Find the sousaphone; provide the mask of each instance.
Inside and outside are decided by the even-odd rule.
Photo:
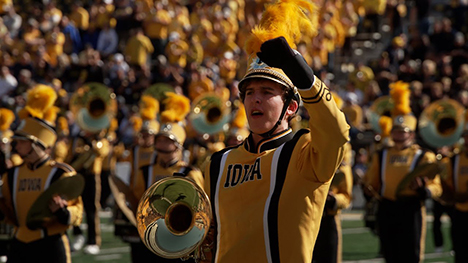
[[[211,205],[207,195],[194,181],[185,177],[174,175],[161,179],[148,188],[140,200],[136,214],[137,228],[141,239],[148,249],[154,253],[162,257],[171,259],[188,257],[191,253],[201,245],[209,231],[212,216]]]
[[[198,96],[192,103],[191,113],[189,113],[188,117],[193,127],[197,133],[202,134],[207,134],[212,135],[222,131],[231,118],[231,101],[225,101],[218,95],[214,93],[207,93]]]
[[[419,118],[419,133],[422,139],[430,146],[435,148],[439,148],[443,146],[450,146],[456,143],[460,139],[464,129],[465,121],[465,108],[458,102],[452,99],[441,99],[431,103],[429,106],[424,109]]]
[[[394,103],[393,99],[389,96],[382,96],[378,98],[377,98],[371,106],[367,112],[367,118],[370,124],[373,131],[379,134],[383,133],[382,132],[379,123],[380,118],[383,116],[390,116],[391,112],[394,107]]]

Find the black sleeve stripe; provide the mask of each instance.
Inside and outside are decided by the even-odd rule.
[[[56,169],[56,172],[54,173],[50,182],[50,185],[54,182],[61,178],[62,176],[65,172],[65,170],[61,169]]]
[[[302,97],[301,95],[301,99],[304,100],[313,100],[311,101],[318,99],[319,96],[323,89],[323,82],[321,82],[320,90],[319,90],[315,96],[311,97]]]
[[[285,180],[291,156],[294,149],[300,137],[305,134],[309,132],[309,130],[303,129],[297,132],[292,140],[288,141],[284,146],[278,160],[277,169],[276,181],[275,188],[273,192],[268,212],[268,220],[270,243],[270,250],[272,262],[280,262],[279,248],[278,225],[278,216],[279,202],[281,195],[282,190]]]
[[[8,181],[8,186],[11,194],[12,192],[13,194],[13,185],[15,170],[20,168],[18,167],[14,167],[10,169],[9,169],[7,173]]]
[[[427,151],[428,150],[422,150],[422,152],[418,157],[418,158],[415,163],[416,165],[416,166],[420,164],[420,163],[424,157]]]
[[[379,150],[378,153],[378,158],[379,166],[379,170],[378,168],[379,173],[378,175],[380,188],[382,188],[383,179],[382,176],[383,178],[382,169],[382,165],[385,160],[383,160],[383,150]]]
[[[145,182],[145,186],[149,185],[148,184],[149,176],[149,169],[150,165],[146,165],[139,168],[142,170],[143,178]]]

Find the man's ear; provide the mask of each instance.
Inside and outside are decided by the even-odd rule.
[[[294,115],[296,113],[299,106],[298,102],[295,100],[291,100],[291,101],[288,107],[287,112],[286,112],[288,116]]]

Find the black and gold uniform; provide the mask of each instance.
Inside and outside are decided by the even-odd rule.
[[[80,174],[85,178],[85,185],[82,196],[86,217],[86,221],[88,226],[87,231],[87,245],[101,245],[101,240],[100,221],[98,213],[101,208],[100,204],[101,188],[101,174],[103,166],[103,163],[110,151],[110,147],[106,138],[101,138],[95,134],[90,134],[82,131],[79,135],[71,140],[70,154],[67,158],[67,162]],[[73,229],[74,236],[79,236],[84,234],[79,226],[75,226]]]
[[[73,176],[76,174],[73,168],[66,164],[55,162],[48,157],[32,165],[28,165],[24,164],[10,169],[4,177],[4,183],[2,187],[2,194],[5,199],[5,203],[11,206],[11,211],[14,211],[15,219],[17,224],[14,231],[14,238],[11,245],[11,250],[8,256],[9,261],[14,262],[32,262],[36,261],[47,262],[55,262],[56,257],[61,256],[66,257],[66,261],[60,262],[71,262],[71,256],[68,238],[66,232],[70,225],[79,225],[82,219],[83,207],[81,198],[69,201],[66,209],[57,215],[57,221],[51,223],[39,229],[29,229],[26,225],[26,216],[31,206],[40,195],[53,183],[62,177]]]
[[[449,195],[448,202],[454,206],[451,217],[452,223],[452,229],[451,236],[453,249],[455,253],[455,263],[468,262],[468,252],[466,247],[468,236],[468,224],[467,226],[468,218],[468,156],[466,148],[466,143],[468,138],[465,134],[465,149],[459,153],[452,156],[449,160],[447,170],[447,175],[444,180],[447,186],[448,187],[443,190],[448,192],[443,194],[448,197]]]
[[[418,189],[411,189],[408,185],[397,193],[400,183],[405,180],[405,176],[419,165],[426,163],[431,163],[436,162],[436,157],[434,153],[423,149],[418,145],[414,144],[406,148],[400,149],[393,147],[385,148],[375,153],[372,158],[369,168],[365,177],[365,182],[381,195],[377,215],[377,224],[383,255],[387,262],[420,262],[424,254],[424,249],[426,229],[426,211],[424,201],[428,198],[440,196],[442,191],[439,176],[427,180],[424,186]]]
[[[342,232],[340,214],[341,214],[341,210],[346,208],[351,204],[352,196],[353,177],[352,172],[352,154],[351,143],[345,144],[344,158],[338,169],[332,182],[330,188],[325,205],[319,232],[313,254],[313,262],[319,263],[324,262],[342,262]]]
[[[252,134],[240,145],[228,148],[213,155],[205,171],[205,190],[209,196],[214,209],[216,227],[217,233],[223,233],[216,237],[214,262],[311,262],[312,254],[331,180],[343,157],[343,146],[348,138],[348,126],[344,116],[333,101],[330,90],[316,77],[310,89],[299,90],[305,108],[310,114],[309,125],[310,129],[303,129],[293,134],[292,129],[288,129],[260,142],[257,147],[252,147]]]
[[[54,128],[44,120],[38,118],[26,117],[13,137],[16,142],[15,148],[25,161],[22,165],[9,169],[3,178],[1,197],[8,221],[15,226],[13,237],[9,247],[8,262],[71,262],[70,248],[66,232],[70,225],[79,225],[82,219],[83,207],[81,197],[67,202],[61,199],[61,205],[54,210],[49,202],[49,207],[53,213],[53,217],[46,221],[37,229],[28,227],[27,222],[27,215],[32,205],[50,185],[62,178],[76,175],[75,170],[68,165],[51,160],[47,152],[53,145],[57,137]]]
[[[437,198],[443,193],[439,175],[435,173],[431,174],[424,170],[417,174],[411,173],[419,166],[437,162],[436,155],[431,151],[421,148],[414,140],[418,120],[411,112],[410,102],[411,94],[408,83],[398,81],[390,85],[390,94],[395,105],[391,110],[391,118],[387,117],[378,121],[389,124],[380,126],[390,126],[391,142],[375,152],[372,156],[371,162],[364,179],[365,193],[369,200],[371,195],[379,199],[376,217],[377,230],[380,241],[382,254],[387,262],[419,262],[423,259],[425,248],[426,224],[426,213],[425,200],[432,198]],[[436,168],[430,171],[439,172]]]

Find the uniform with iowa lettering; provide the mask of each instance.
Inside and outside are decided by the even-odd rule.
[[[205,171],[205,190],[209,196],[214,209],[214,219],[217,233],[214,252],[215,262],[311,262],[312,254],[331,180],[343,157],[343,146],[348,138],[348,126],[343,114],[336,105],[328,88],[316,77],[310,89],[299,90],[305,108],[310,114],[309,129],[301,129],[294,135],[291,128],[262,141],[256,147],[252,147],[252,134],[240,145],[228,148],[214,154]]]
[[[25,243],[33,242],[48,236],[60,235],[62,239],[67,239],[65,233],[70,225],[80,225],[82,218],[83,206],[80,198],[68,202],[67,209],[69,213],[69,217],[62,220],[59,218],[58,222],[54,222],[40,229],[30,230],[26,225],[26,218],[29,210],[38,197],[53,183],[62,177],[73,176],[76,174],[74,169],[68,165],[63,163],[58,163],[47,158],[32,166],[24,165],[11,168],[4,176],[4,183],[2,187],[2,193],[6,204],[11,205],[11,211],[14,211],[15,219],[17,223],[14,233],[14,237],[19,241]]]

